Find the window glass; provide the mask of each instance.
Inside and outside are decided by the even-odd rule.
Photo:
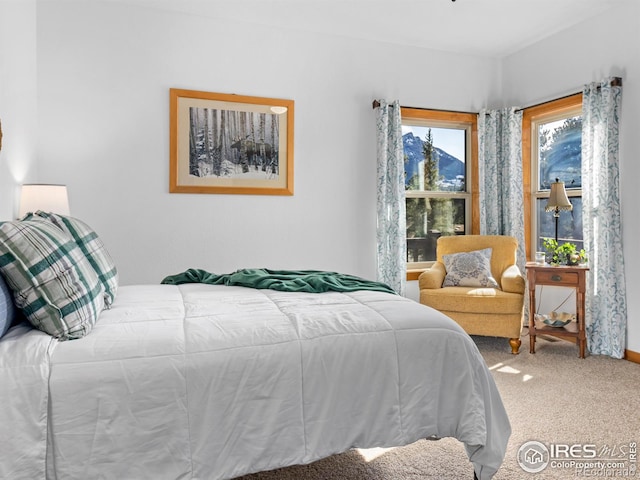
[[[560,215],[558,219],[558,242],[561,244],[565,242],[570,242],[576,244],[578,250],[583,249],[582,202],[582,198],[578,196],[569,197],[574,209],[570,211],[560,211]],[[536,247],[537,251],[543,251],[542,240],[545,238],[555,238],[555,218],[552,212],[546,212],[545,207],[547,203],[547,198],[541,198],[536,200],[537,219],[538,217],[536,238],[538,242]]]
[[[573,207],[571,211],[560,211],[557,234],[559,243],[572,242],[579,249],[583,248],[582,217],[582,168],[581,151],[582,135],[581,98],[576,98],[574,105],[568,108],[565,102],[555,109],[555,102],[550,102],[548,108],[542,107],[543,111],[531,120],[529,128],[531,132],[531,165],[533,180],[531,211],[532,223],[531,234],[533,251],[543,251],[543,239],[556,237],[556,222],[553,211],[545,211],[549,196],[551,184],[557,180],[564,182],[567,196]]]
[[[469,181],[472,156],[470,141],[474,116],[465,114],[464,122],[455,117],[455,112],[449,122],[445,117],[447,113],[437,112],[438,118],[420,118],[403,116],[403,140],[405,167],[407,260],[408,268],[423,268],[429,266],[436,258],[436,243],[439,236],[465,234],[470,230],[471,198]]]
[[[407,262],[431,262],[436,260],[436,242],[441,235],[466,234],[465,215],[465,199],[435,198],[406,198],[407,218]]]
[[[450,191],[464,192],[466,188],[466,130],[462,129],[415,126],[405,125],[403,129],[403,141],[405,160],[406,190]]]
[[[581,188],[581,139],[582,117],[578,115],[563,119],[538,124],[538,133],[539,171],[538,177],[539,181],[538,190],[549,190],[551,184],[557,178],[564,182],[566,188]]]

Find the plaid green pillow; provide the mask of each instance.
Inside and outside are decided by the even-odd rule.
[[[76,218],[38,211],[34,214],[28,215],[24,219],[37,220],[44,220],[50,222],[71,236],[84,254],[98,276],[105,289],[105,304],[106,308],[110,308],[116,296],[118,285],[118,273],[115,265],[111,257],[107,251],[102,241],[91,227],[82,221]]]
[[[40,221],[0,222],[0,268],[7,283],[13,292],[16,306],[21,309],[33,326],[61,340],[81,338],[90,332],[104,306],[104,288],[90,264],[72,238],[53,225]]]

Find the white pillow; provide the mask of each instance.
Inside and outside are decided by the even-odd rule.
[[[481,250],[445,255],[443,255],[443,260],[447,274],[443,283],[443,287],[452,286],[479,287],[499,288],[498,284],[492,276],[490,263],[491,259],[492,249],[488,248]]]

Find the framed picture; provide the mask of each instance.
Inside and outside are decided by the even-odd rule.
[[[177,193],[263,194],[270,195],[293,195],[293,146],[294,100],[287,100],[177,89],[170,89],[170,192]]]

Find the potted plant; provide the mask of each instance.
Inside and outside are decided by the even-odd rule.
[[[587,262],[587,255],[585,249],[578,250],[575,244],[570,242],[566,242],[560,245],[555,239],[549,238],[545,238],[543,241],[543,246],[547,253],[548,258],[547,259],[551,265],[558,265],[562,264],[573,265]]]

